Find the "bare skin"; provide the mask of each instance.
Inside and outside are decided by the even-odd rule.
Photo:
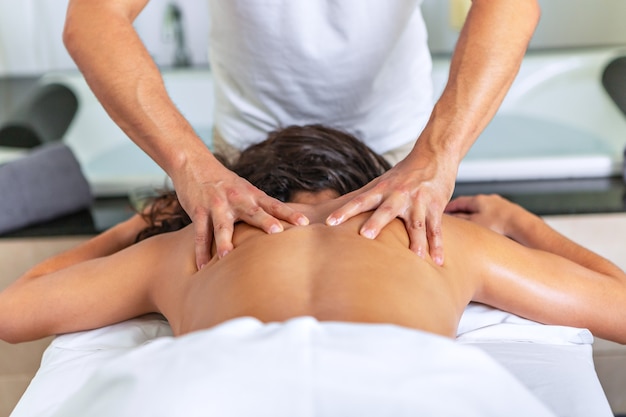
[[[211,242],[215,241],[218,255],[223,256],[232,251],[234,224],[242,221],[271,233],[283,231],[285,223],[303,225],[309,221],[303,214],[266,195],[223,167],[206,148],[168,96],[158,69],[132,26],[133,22],[149,0],[70,0],[63,41],[91,88],[111,117],[127,135],[169,174],[178,190],[182,205],[193,220],[196,264],[199,268],[209,261]],[[339,224],[360,213],[371,212],[358,232],[365,237],[375,238],[385,226],[396,218],[403,220],[408,232],[411,250],[424,258],[428,254],[439,266],[444,262],[442,214],[451,196],[459,163],[496,111],[515,77],[539,17],[538,0],[473,0],[471,9],[461,33],[453,56],[448,83],[414,149],[408,157],[386,174],[366,186],[344,205],[329,213],[327,224]]]
[[[300,195],[292,206],[312,219],[310,226],[294,227],[284,223],[285,232],[272,235],[242,223],[235,228],[233,253],[223,259],[215,255],[202,270],[195,269],[194,232],[191,227],[153,237],[131,246],[133,235],[144,225],[137,216],[78,247],[36,266],[0,294],[0,339],[16,343],[54,334],[96,328],[152,312],[165,314],[176,336],[207,328],[236,317],[251,316],[268,323],[306,315],[322,320],[375,323],[392,323],[454,338],[461,314],[470,300],[481,302],[540,322],[589,328],[595,335],[626,344],[626,275],[610,262],[577,245],[548,227],[541,219],[496,196],[457,199],[447,209],[471,220],[445,215],[442,229],[448,244],[448,262],[439,268],[432,259],[416,257],[409,249],[409,237],[401,220],[392,221],[374,240],[361,239],[356,232],[370,216],[364,213],[334,228],[324,225],[325,217],[352,196],[328,200],[328,195]]]

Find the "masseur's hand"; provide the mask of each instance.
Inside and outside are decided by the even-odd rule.
[[[373,240],[387,224],[397,217],[404,221],[410,240],[410,249],[418,255],[424,258],[428,252],[435,263],[442,265],[444,258],[442,235],[442,214],[453,192],[457,166],[453,163],[447,162],[440,156],[413,152],[414,155],[410,155],[390,170],[355,193],[355,197],[328,217],[327,224],[332,225],[338,224],[360,213],[373,210],[375,211],[360,229],[360,234]]]
[[[176,173],[180,176],[172,178],[180,203],[191,218],[194,226],[196,263],[199,270],[210,260],[210,249],[214,235],[217,254],[220,259],[233,249],[232,241],[235,222],[242,221],[261,229],[268,233],[275,233],[283,231],[281,220],[297,225],[307,225],[309,220],[302,214],[295,211],[285,204],[269,196],[223,166],[212,157],[211,167],[207,169],[207,163],[190,163],[183,169]]]

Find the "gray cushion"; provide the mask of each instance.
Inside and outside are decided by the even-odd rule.
[[[91,206],[93,199],[89,185],[82,172],[79,164],[71,150],[67,145],[58,142],[40,146],[35,148],[23,157],[0,166],[0,234],[34,224],[53,219]]]

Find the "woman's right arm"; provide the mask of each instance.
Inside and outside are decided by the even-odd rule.
[[[134,216],[120,223],[77,246],[45,260],[34,266],[19,278],[21,280],[26,280],[54,272],[85,261],[92,259],[108,256],[118,252],[130,246],[135,243],[138,233],[148,226],[148,225],[140,214],[135,214]]]
[[[91,329],[115,323],[152,312],[160,313],[155,302],[154,293],[162,282],[190,275],[196,271],[193,261],[193,240],[190,228],[155,236],[133,245],[136,234],[146,224],[137,216],[97,236],[86,243],[41,263],[31,269],[0,293],[0,339],[14,344],[57,334]]]

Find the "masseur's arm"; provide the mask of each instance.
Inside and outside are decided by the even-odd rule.
[[[175,107],[167,93],[159,71],[131,24],[149,0],[70,0],[64,32],[65,45],[83,74],[87,82],[111,117],[129,137],[165,170],[172,179],[182,205],[193,220],[196,236],[196,263],[199,268],[209,261],[209,250],[214,233],[218,256],[223,256],[232,249],[232,236],[234,223],[240,220],[261,228],[269,233],[283,231],[279,218],[297,225],[306,223],[305,217],[265,194],[225,168],[212,155],[190,125]]]
[[[420,256],[430,255],[436,263],[443,264],[444,257],[441,224],[443,211],[452,194],[459,164],[479,135],[493,117],[516,75],[539,17],[539,8],[536,0],[474,0],[453,55],[448,82],[412,152],[391,170],[363,188],[358,196],[328,217],[327,223],[335,224],[368,210],[377,209],[360,231],[363,236],[374,238],[386,224],[396,217],[404,219],[411,241],[410,248]]]

